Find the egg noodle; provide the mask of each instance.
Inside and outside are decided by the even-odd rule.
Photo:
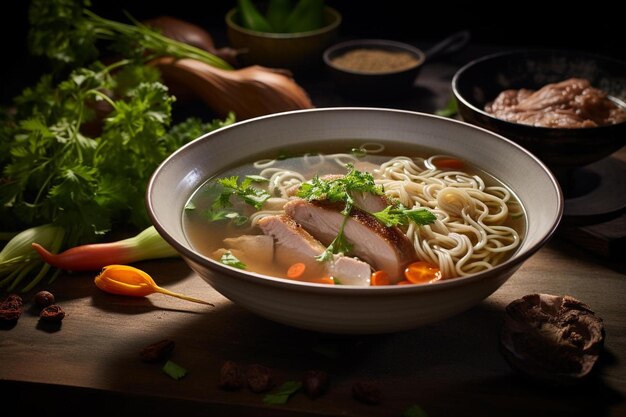
[[[500,186],[487,186],[480,176],[459,170],[437,169],[437,159],[451,157],[442,155],[436,155],[426,158],[395,157],[380,165],[369,164],[368,170],[373,176],[377,185],[382,186],[386,196],[397,200],[407,207],[426,207],[438,217],[432,225],[418,226],[412,223],[403,230],[414,246],[418,258],[439,267],[444,279],[472,274],[492,268],[510,255],[520,245],[520,236],[515,229],[504,224],[510,216],[518,217],[523,215],[522,209],[507,188]],[[303,174],[274,166],[277,160],[262,160],[254,163],[254,167],[260,170],[259,175],[268,180],[268,191],[273,197],[266,202],[264,209],[253,214],[250,219],[253,227],[263,217],[281,213],[284,205],[292,196],[291,190],[307,180]],[[314,170],[328,162],[336,164],[343,168],[350,163],[359,169],[360,159],[353,154],[337,153],[328,155],[318,154],[306,154],[303,158],[307,169]],[[384,146],[379,144],[364,144],[358,150],[366,155],[384,152]]]

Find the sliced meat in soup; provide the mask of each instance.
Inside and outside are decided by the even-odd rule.
[[[344,235],[352,247],[352,254],[368,263],[376,270],[385,270],[394,283],[402,279],[405,266],[416,259],[416,253],[411,243],[404,233],[396,227],[387,227],[383,225],[370,215],[358,209],[353,209],[344,229]],[[330,244],[335,238],[344,220],[341,210],[344,206],[320,202],[310,202],[300,199],[295,199],[286,204],[284,208],[286,213],[316,238],[326,245]]]
[[[327,275],[337,278],[341,283],[349,285],[369,285],[371,270],[370,265],[357,259],[334,255],[332,262],[317,262],[316,257],[322,254],[327,249],[290,217],[286,215],[276,215],[262,218],[257,224],[265,234],[274,238],[275,244],[275,261],[286,266],[299,262],[306,264],[306,275],[311,278],[317,278]]]

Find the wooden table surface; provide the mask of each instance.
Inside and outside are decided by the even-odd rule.
[[[624,304],[626,297],[626,277],[619,265],[612,266],[557,238],[533,256],[497,292],[471,310],[442,322],[402,333],[370,336],[340,336],[293,329],[258,317],[226,300],[177,259],[140,263],[163,287],[214,302],[213,308],[157,294],[141,300],[104,294],[93,285],[93,274],[64,275],[47,288],[54,293],[68,315],[56,332],[40,326],[36,312],[27,307],[15,327],[0,332],[0,384],[4,398],[18,398],[34,410],[55,410],[64,415],[86,411],[143,411],[148,415],[163,415],[182,412],[186,415],[295,416],[399,416],[410,404],[418,404],[431,416],[499,416],[526,415],[611,416],[626,415],[626,319]],[[528,381],[513,372],[498,351],[498,333],[502,325],[504,307],[514,299],[533,292],[573,295],[588,304],[606,322],[606,347],[597,374],[581,386],[559,390]],[[220,366],[227,358],[244,364],[259,363],[274,369],[277,382],[300,379],[306,369],[324,369],[332,376],[328,393],[314,402],[300,392],[283,406],[265,406],[260,395],[249,391],[225,392],[216,387]],[[137,355],[141,348],[166,337],[177,343],[171,360],[188,369],[188,375],[177,382],[161,372],[160,365],[143,363]],[[379,405],[371,406],[354,401],[350,393],[353,382],[372,379],[378,383],[384,397]],[[46,401],[31,403],[40,398]]]
[[[102,293],[93,284],[94,274],[65,274],[52,283],[38,288],[51,290],[68,315],[58,330],[40,326],[36,312],[29,303],[15,327],[0,330],[0,390],[6,410],[12,402],[37,415],[157,415],[220,416],[399,416],[411,405],[418,404],[431,416],[626,416],[626,261],[607,261],[557,235],[517,271],[499,290],[471,310],[442,322],[400,333],[370,336],[344,336],[316,333],[287,327],[258,317],[222,297],[177,258],[139,263],[162,287],[213,302],[213,308],[157,294],[138,300]],[[536,292],[573,296],[588,304],[604,320],[606,328],[605,350],[593,376],[582,385],[559,389],[538,384],[513,372],[498,351],[498,338],[506,304],[520,297]],[[325,369],[331,376],[329,392],[314,401],[299,392],[286,405],[270,406],[262,402],[263,395],[244,390],[227,393],[216,386],[221,363],[230,359],[245,365],[257,363],[272,367],[278,383],[300,379],[307,369]],[[416,107],[401,102],[396,106],[429,111],[446,103],[452,68],[432,66],[422,73],[420,81],[428,99]],[[167,337],[177,343],[171,360],[189,370],[187,376],[177,381],[162,373],[160,365],[141,362],[138,353],[142,347]],[[358,381],[377,381],[383,394],[381,403],[373,406],[356,402],[351,396],[351,386]],[[317,91],[311,96],[323,105],[346,104],[340,100],[322,97]],[[624,148],[618,156],[626,160]]]

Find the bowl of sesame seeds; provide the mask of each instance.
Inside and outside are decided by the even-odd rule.
[[[362,99],[391,99],[409,95],[412,91],[417,76],[426,56],[421,50],[409,44],[392,40],[374,39],[361,39],[342,42],[329,47],[324,53],[323,58],[337,91],[344,95]]]

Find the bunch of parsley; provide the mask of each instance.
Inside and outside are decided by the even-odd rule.
[[[9,284],[10,290],[27,275],[41,271],[41,261],[30,248],[30,240],[49,245],[55,250],[96,241],[111,230],[137,231],[150,226],[144,204],[145,187],[154,169],[172,152],[182,145],[206,132],[232,123],[235,116],[231,114],[226,120],[214,120],[206,123],[195,118],[171,127],[174,98],[160,79],[157,70],[145,64],[144,45],[134,48],[138,35],[149,30],[140,26],[122,25],[116,30],[115,22],[102,20],[111,27],[105,33],[114,42],[126,45],[126,53],[116,62],[107,66],[96,60],[84,66],[83,61],[95,55],[95,39],[86,35],[83,39],[76,36],[94,30],[98,21],[93,17],[90,21],[79,3],[69,0],[35,0],[31,5],[31,43],[34,53],[41,53],[47,44],[58,42],[54,48],[47,49],[49,57],[66,63],[61,72],[44,75],[37,84],[24,90],[14,101],[13,108],[0,110],[0,240],[10,240],[0,254],[0,287]],[[166,51],[169,44],[158,36],[151,38],[155,48]],[[74,37],[68,35],[70,28],[76,32]],[[17,234],[28,229],[28,234]]]

